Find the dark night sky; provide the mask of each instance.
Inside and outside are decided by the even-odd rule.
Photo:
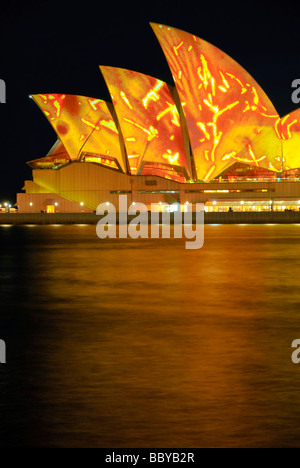
[[[290,2],[282,1],[280,5],[253,1],[249,2],[213,1],[168,0],[141,2],[86,1],[73,3],[40,0],[21,4],[11,1],[1,5],[0,48],[0,77],[7,82],[7,103],[0,105],[1,147],[0,197],[5,193],[14,193],[21,190],[24,179],[31,178],[31,172],[25,164],[28,160],[44,156],[56,140],[55,133],[39,109],[28,96],[35,93],[59,93],[78,94],[110,100],[109,95],[97,65],[108,65],[128,68],[154,76],[172,84],[171,74],[157,40],[149,24],[150,20],[179,28],[203,38],[223,50],[243,66],[257,81],[269,96],[281,116],[298,108],[291,100],[291,82],[300,76],[300,9]]]

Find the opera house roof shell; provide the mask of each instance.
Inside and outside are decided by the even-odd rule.
[[[150,23],[163,50],[176,86],[170,86],[156,78],[129,70],[105,66],[100,67],[112,99],[112,104],[97,98],[64,94],[37,94],[32,96],[57,133],[58,141],[46,157],[29,163],[33,168],[57,168],[75,161],[92,162],[125,173],[136,175],[156,175],[181,182],[192,180],[211,182],[237,163],[279,173],[300,167],[300,109],[281,118],[267,95],[243,67],[215,46],[189,33],[171,27]]]

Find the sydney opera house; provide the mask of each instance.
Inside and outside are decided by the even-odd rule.
[[[174,28],[157,24],[150,24],[164,52],[175,83],[169,85],[157,78],[129,70],[105,66],[100,67],[111,97],[111,103],[98,98],[61,94],[39,94],[31,96],[47,118],[57,134],[57,141],[46,156],[27,162],[32,169],[33,179],[25,181],[24,192],[17,195],[17,203],[20,212],[94,212],[100,203],[114,203],[117,207],[119,194],[127,194],[128,203],[143,202],[149,207],[156,206],[157,210],[166,209],[174,202],[180,203],[183,210],[186,204],[205,203],[205,211],[232,211],[300,210],[300,109],[281,118],[265,93],[252,77],[235,61],[215,46],[193,35]]]

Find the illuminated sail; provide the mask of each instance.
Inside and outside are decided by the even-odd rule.
[[[298,109],[293,112],[287,115],[281,119],[278,131],[281,135],[283,151],[283,170],[286,171],[300,167],[300,109]]]
[[[125,165],[121,150],[118,130],[105,101],[98,99],[81,96],[56,94],[40,94],[32,96],[35,101],[44,113],[56,132],[72,160],[78,160],[82,159],[101,164],[116,169],[121,168],[125,173]]]
[[[161,175],[167,178],[178,179],[182,170],[185,174],[185,179],[190,178],[190,168],[186,157],[179,114],[167,85],[163,82],[150,76],[133,71],[112,67],[101,66],[100,68],[109,89],[122,132],[129,162],[131,174],[139,174],[149,173]]]
[[[163,50],[171,70],[183,108],[189,133],[198,179],[208,181],[218,176],[228,167],[238,161],[277,171],[282,171],[282,163],[281,142],[276,133],[276,127],[280,119],[273,105],[267,96],[255,81],[240,65],[219,49],[203,40],[186,32],[173,28],[156,24],[151,24]]]

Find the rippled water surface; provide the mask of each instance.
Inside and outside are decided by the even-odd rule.
[[[264,447],[300,446],[300,367],[291,362],[291,342],[300,336],[300,225],[265,225],[217,226],[205,226],[205,244],[201,250],[185,250],[183,240],[98,240],[94,226],[48,226],[0,227],[0,337],[7,343],[7,365],[0,365],[0,446],[30,446],[167,447]]]

